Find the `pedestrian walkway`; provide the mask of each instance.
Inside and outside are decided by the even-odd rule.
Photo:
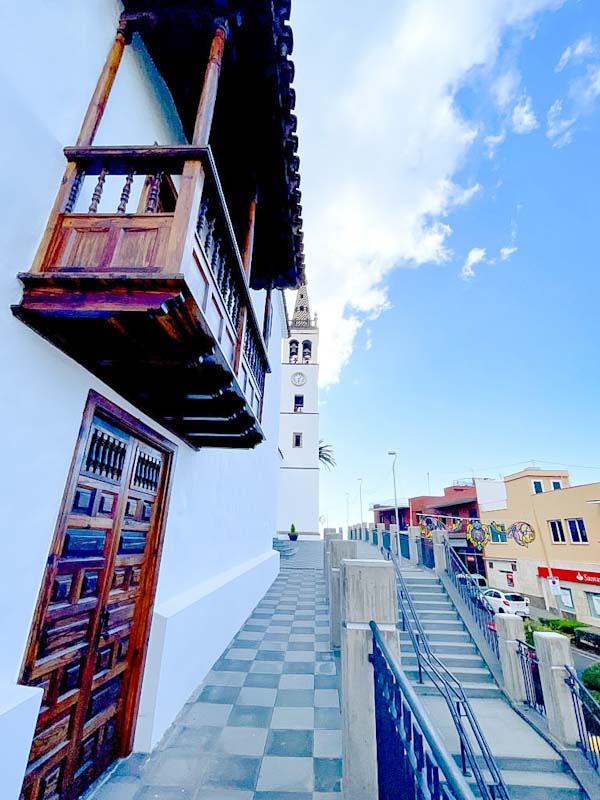
[[[341,718],[339,694],[340,665],[329,645],[329,617],[323,589],[323,542],[298,542],[298,553],[288,562],[282,562],[282,572],[195,693],[151,755],[135,754],[117,764],[101,784],[88,793],[85,800],[339,800],[341,796]]]

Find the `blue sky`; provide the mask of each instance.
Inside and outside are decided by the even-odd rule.
[[[599,422],[600,373],[598,309],[600,285],[598,262],[600,167],[600,17],[597,0],[378,0],[376,15],[357,0],[294,0],[293,13],[307,269],[311,305],[321,316],[321,436],[334,447],[339,467],[321,477],[321,511],[329,525],[345,525],[348,491],[351,521],[359,519],[358,476],[363,478],[363,505],[392,498],[390,450],[397,450],[398,495],[427,493],[427,472],[433,493],[454,479],[503,475],[534,459],[539,466],[570,465],[573,481],[600,481]]]

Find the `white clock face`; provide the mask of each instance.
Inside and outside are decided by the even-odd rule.
[[[303,386],[306,382],[306,377],[303,373],[299,372],[292,373],[291,380],[292,384],[296,386]]]

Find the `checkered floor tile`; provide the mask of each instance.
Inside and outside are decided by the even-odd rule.
[[[280,575],[182,711],[155,751],[148,756],[135,755],[119,763],[108,779],[91,793],[87,800],[265,800],[332,800],[341,798],[341,719],[339,689],[340,663],[329,647],[329,620],[322,573],[322,543],[299,543],[302,567],[282,568]]]

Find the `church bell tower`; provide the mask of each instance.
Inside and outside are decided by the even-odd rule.
[[[301,539],[315,538],[319,536],[319,420],[318,397],[318,339],[317,316],[311,317],[306,284],[298,288],[293,316],[290,322],[290,337],[282,341],[282,380],[279,447],[283,457],[280,466],[280,475],[278,509],[278,535],[283,536],[289,534],[292,523]]]

